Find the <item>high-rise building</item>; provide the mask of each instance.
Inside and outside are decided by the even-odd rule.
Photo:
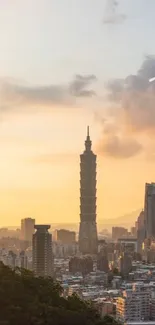
[[[142,245],[144,241],[146,234],[145,224],[144,215],[144,211],[142,210],[139,215],[137,219],[136,225],[137,235],[137,249],[138,253],[142,254]]]
[[[52,276],[53,267],[53,263],[52,244],[52,236],[48,231],[49,228],[50,230],[50,225],[35,225],[36,232],[34,233],[33,238],[33,263],[33,267],[34,273],[38,276]]]
[[[109,268],[108,255],[106,251],[106,253],[102,251],[98,253],[97,258],[97,269],[100,271],[105,271],[103,272],[107,273],[109,272]]]
[[[26,219],[22,219],[21,222],[21,238],[24,240],[32,242],[32,237],[34,233],[34,231],[35,219],[29,218],[24,218]]]
[[[97,229],[96,220],[96,155],[92,152],[91,147],[92,144],[90,139],[89,130],[89,126],[87,129],[87,137],[85,143],[85,148],[84,152],[80,156],[80,218],[79,241],[79,249],[82,254],[96,254],[98,249]]]
[[[63,244],[71,244],[76,242],[76,233],[74,231],[70,231],[65,229],[61,229],[59,230],[55,230],[54,235],[54,240],[62,243]]]
[[[123,276],[128,276],[128,275],[132,270],[132,259],[129,253],[125,252],[120,256],[118,263],[118,267],[120,272]]]
[[[155,183],[146,183],[145,188],[145,195],[144,212],[144,217],[146,236],[147,238],[152,237],[154,237],[155,239]]]
[[[112,239],[115,241],[119,240],[117,239],[122,237],[124,236],[127,236],[128,234],[128,229],[127,229],[123,227],[112,227]]]

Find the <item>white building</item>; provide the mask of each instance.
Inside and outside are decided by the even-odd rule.
[[[132,289],[128,289],[124,291],[123,292],[123,296],[118,298],[117,300],[116,311],[117,319],[122,322],[126,322],[133,321],[149,320],[150,316],[150,293],[151,293],[149,285],[145,285],[144,283],[137,283],[133,284]]]

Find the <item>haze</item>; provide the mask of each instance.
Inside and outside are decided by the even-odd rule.
[[[155,18],[154,20],[155,4],[154,0],[127,0],[119,1],[119,12],[114,15],[112,23],[104,23],[103,19],[106,14],[106,1],[100,0],[29,0],[25,1],[17,0],[0,0],[0,140],[1,148],[0,171],[1,175],[0,188],[0,205],[1,225],[18,225],[21,218],[32,216],[40,223],[47,222],[79,222],[79,154],[83,151],[87,125],[90,125],[90,133],[94,151],[98,156],[98,219],[102,220],[117,217],[143,207],[145,182],[155,181],[155,143],[154,139],[155,123],[154,105],[155,101],[154,83],[148,81],[155,76],[154,40]],[[131,74],[135,77],[127,79]],[[119,15],[124,15],[122,20]]]

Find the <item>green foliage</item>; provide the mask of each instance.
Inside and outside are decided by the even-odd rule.
[[[116,325],[112,318],[108,318],[101,320],[95,309],[93,308],[91,303],[83,301],[75,294],[67,299],[62,297],[62,289],[59,283],[50,278],[35,277],[32,272],[22,269],[16,268],[18,269],[13,270],[1,263],[0,266],[0,305],[1,309],[0,316],[0,324],[13,325],[111,325],[109,324]]]

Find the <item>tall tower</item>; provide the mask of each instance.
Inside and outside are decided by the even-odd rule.
[[[87,127],[87,135],[85,143],[85,148],[84,152],[80,156],[80,218],[79,241],[79,249],[82,254],[96,254],[98,247],[97,233],[96,218],[96,155],[92,152],[91,147],[92,144],[90,138],[89,131],[89,127]]]
[[[50,225],[35,225],[36,232],[33,236],[32,246],[33,254],[33,269],[34,273],[38,276],[52,276],[53,266],[52,244],[52,237],[48,230],[50,227]]]

